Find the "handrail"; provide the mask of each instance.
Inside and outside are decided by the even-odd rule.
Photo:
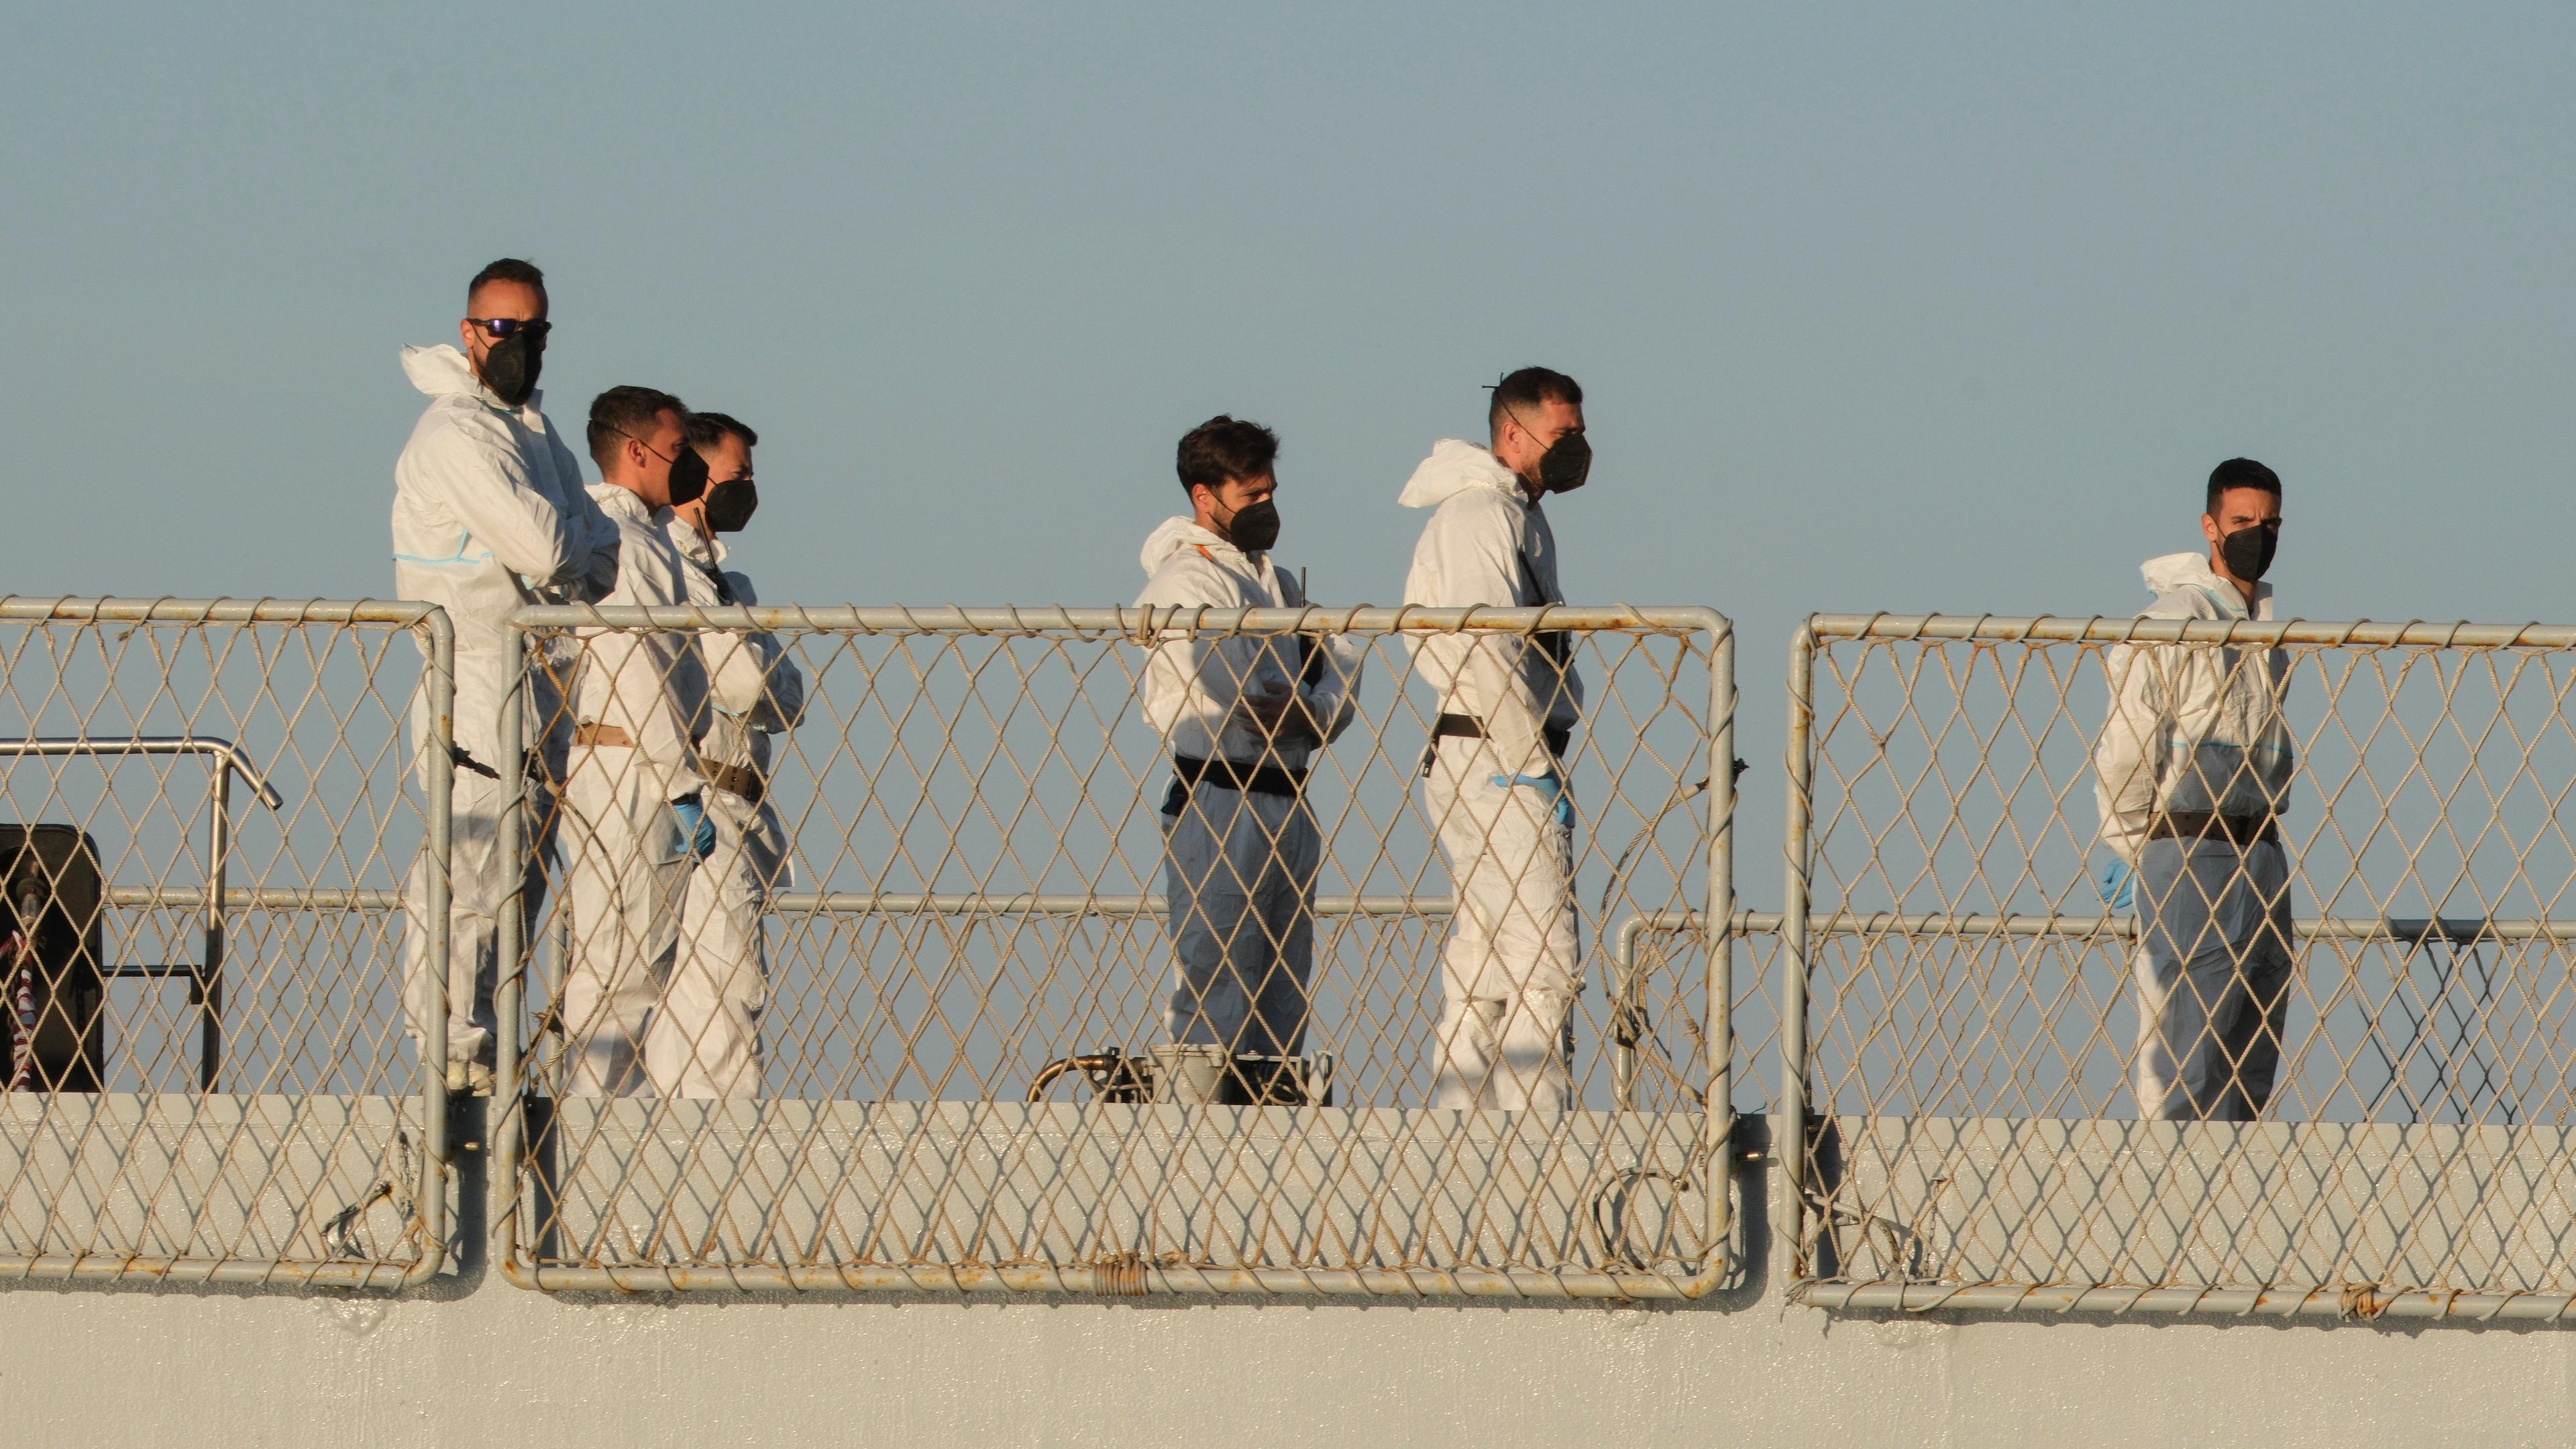
[[[2379,647],[2439,647],[2564,649],[2576,647],[2576,625],[2287,620],[2225,620],[2031,616],[1851,614],[1814,614],[1807,619],[1801,635],[1813,639],[2114,643],[2255,643]]]
[[[217,737],[188,735],[92,739],[84,737],[40,737],[0,741],[0,758],[201,755],[210,759],[208,877],[205,886],[186,902],[204,910],[204,958],[197,966],[141,965],[119,968],[100,965],[109,977],[187,977],[191,983],[191,997],[199,1012],[200,1044],[199,1079],[201,1090],[216,1090],[222,1055],[223,972],[226,940],[226,914],[233,896],[225,881],[231,848],[230,781],[237,773],[249,783],[262,803],[274,813],[284,810],[283,796],[237,743]],[[12,617],[10,609],[25,606],[23,601],[0,600],[0,618]],[[53,608],[75,602],[101,607],[114,601],[58,601]],[[206,617],[201,610],[182,617]]]
[[[91,739],[83,737],[42,737],[12,740],[0,739],[0,756],[110,756],[200,754],[221,757],[233,772],[242,776],[272,813],[284,810],[283,797],[246,752],[234,742],[216,737],[192,736],[139,736],[122,739]]]
[[[1643,629],[1705,632],[1718,639],[1732,635],[1725,615],[1699,606],[1549,606],[1537,608],[1376,608],[1213,609],[1192,606],[907,608],[893,607],[532,605],[517,610],[511,622],[522,630],[567,628],[772,630],[801,628],[867,633],[1008,634],[1050,630],[1072,630],[1147,640],[1167,630],[1332,634],[1358,631],[1527,633],[1543,630]]]

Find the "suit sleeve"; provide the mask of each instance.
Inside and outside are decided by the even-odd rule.
[[[603,511],[583,486],[579,464],[559,434],[549,431],[548,442],[570,496],[565,509],[571,525],[576,567],[570,576],[561,580],[569,602],[595,602],[607,598],[617,585],[620,537],[616,524]]]
[[[2135,865],[2154,811],[2165,728],[2166,696],[2159,673],[2160,655],[2155,646],[2113,645],[2103,652],[2110,693],[2110,705],[2092,756],[2101,841],[2125,862]]]
[[[1185,747],[1219,750],[1243,684],[1228,667],[1222,641],[1174,629],[1148,655],[1139,687],[1140,709],[1146,721],[1169,744],[1179,735]],[[1177,560],[1156,573],[1135,602],[1144,607],[1231,607],[1208,580],[1193,578],[1187,564]],[[1194,724],[1204,733],[1186,732],[1185,727]]]
[[[1361,646],[1346,636],[1305,636],[1309,646],[1300,669],[1300,695],[1310,718],[1320,727],[1322,740],[1329,743],[1347,729],[1357,712],[1363,657]],[[1283,575],[1281,592],[1291,607],[1303,607],[1307,601],[1296,581]]]
[[[713,633],[703,636],[709,667],[711,693],[718,707],[743,719],[750,729],[774,734],[792,729],[801,718],[804,701],[804,682],[800,670],[777,635],[764,631],[755,633]],[[729,573],[726,582],[735,598],[747,607],[758,604],[748,579],[740,573]]]
[[[454,423],[433,433],[415,459],[425,491],[442,503],[454,522],[504,567],[541,585],[557,583],[572,574],[582,557],[578,525],[537,486],[500,419],[479,415],[455,415]]]
[[[1465,649],[1452,686],[1453,701],[1443,706],[1480,717],[1495,758],[1510,772],[1538,774],[1554,768],[1544,742],[1543,719],[1529,687],[1522,655],[1533,646],[1524,636],[1479,631],[1460,636]],[[1452,555],[1448,570],[1457,598],[1442,601],[1453,608],[1471,605],[1518,606],[1522,564],[1506,505],[1467,511],[1449,542]]]

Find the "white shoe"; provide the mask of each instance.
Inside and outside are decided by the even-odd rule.
[[[446,1070],[446,1091],[451,1096],[489,1097],[492,1093],[494,1084],[493,1070],[478,1061],[466,1060],[450,1060]]]

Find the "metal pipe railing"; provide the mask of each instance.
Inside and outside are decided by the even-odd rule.
[[[1644,630],[1732,638],[1725,616],[1700,607],[1382,608],[1221,609],[1177,606],[977,608],[533,605],[518,610],[511,619],[516,629],[604,628],[645,630],[802,631],[858,633],[1000,635],[1066,631],[1153,641],[1166,630],[1183,629],[1201,633],[1528,633],[1559,630]]]
[[[1854,614],[1817,614],[1806,621],[1801,632],[1806,639],[1919,640],[2005,642],[2281,644],[2378,647],[2569,649],[2576,646],[2576,625],[2283,620],[2199,620],[2104,617]]]
[[[198,1007],[200,1044],[199,1083],[201,1090],[215,1091],[221,1064],[226,913],[231,904],[226,875],[233,837],[229,811],[231,779],[237,774],[250,784],[259,800],[273,812],[283,811],[283,797],[247,753],[229,739],[190,735],[98,739],[71,737],[0,740],[0,758],[107,757],[202,755],[211,761],[207,884],[190,896],[205,911],[203,960],[193,965],[158,964],[100,968],[109,978],[160,978],[185,976],[190,982],[190,1000]]]

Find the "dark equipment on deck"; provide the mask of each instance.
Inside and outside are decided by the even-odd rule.
[[[6,862],[0,888],[0,979],[6,979],[0,1021],[5,1021],[9,1091],[100,1091],[104,1046],[105,993],[102,972],[102,874],[94,841],[73,826],[58,824],[0,824],[0,862]]]

